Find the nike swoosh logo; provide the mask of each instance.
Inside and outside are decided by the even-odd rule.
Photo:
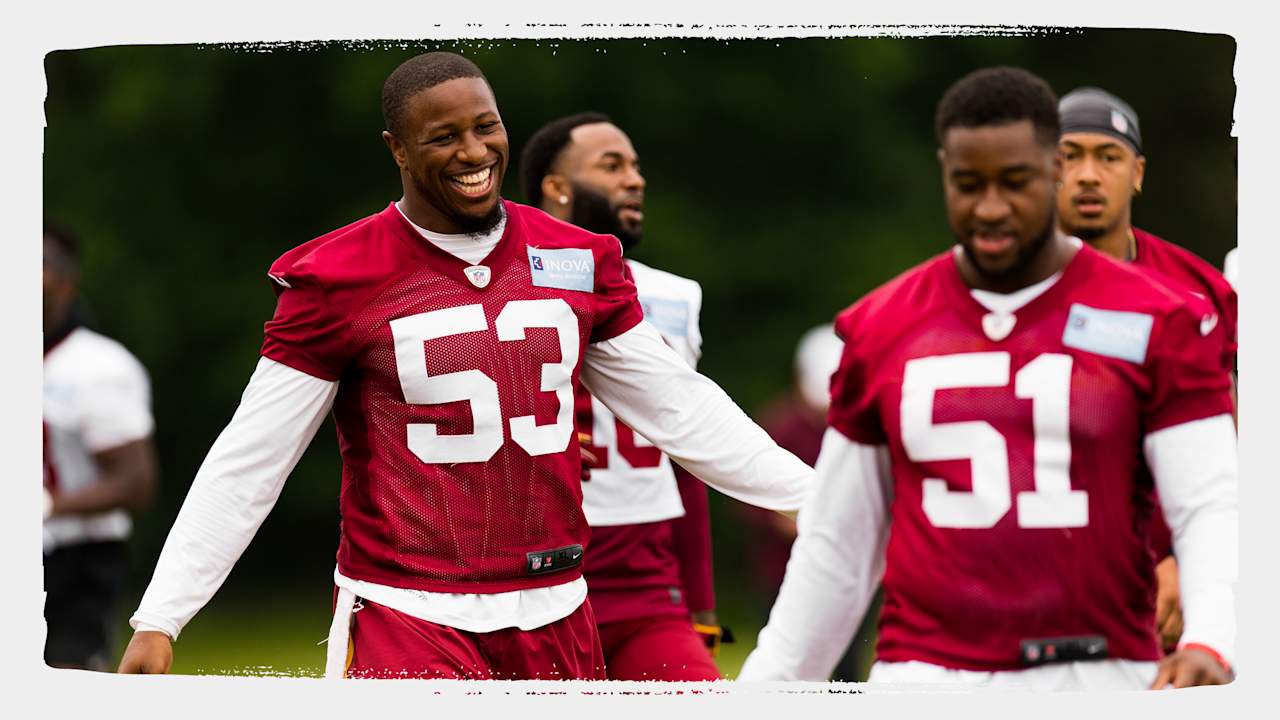
[[[1216,326],[1218,322],[1218,318],[1216,314],[1210,314],[1203,318],[1200,323],[1200,332],[1202,336],[1208,335]]]

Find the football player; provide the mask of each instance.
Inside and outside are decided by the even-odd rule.
[[[1065,94],[1058,104],[1063,134],[1058,145],[1063,158],[1063,181],[1057,192],[1058,221],[1063,231],[1118,259],[1154,273],[1162,282],[1181,288],[1208,307],[1212,332],[1222,346],[1222,361],[1228,370],[1234,370],[1236,350],[1237,296],[1229,281],[1214,266],[1187,250],[1132,225],[1132,199],[1141,193],[1146,167],[1138,116],[1129,104],[1100,88],[1084,87]],[[1178,572],[1168,528],[1161,512],[1152,517],[1150,537],[1157,562],[1157,626],[1166,652],[1176,647],[1182,628],[1178,589]]]
[[[949,683],[1042,689],[1119,689],[1224,683],[1230,681],[1235,629],[1233,598],[1237,559],[1236,453],[1231,399],[1218,345],[1203,333],[1202,316],[1184,294],[1061,233],[1055,222],[1055,189],[1061,177],[1057,99],[1045,81],[1019,68],[989,68],[970,74],[950,87],[938,105],[936,127],[947,218],[957,244],[867,295],[837,317],[836,328],[847,344],[832,384],[829,424],[780,595],[739,678],[824,680],[842,653],[883,573],[884,602],[871,682]],[[1180,561],[1185,627],[1179,649],[1161,660],[1154,625],[1153,567],[1143,531],[1152,500],[1140,466],[1144,458],[1154,478]]]
[[[573,393],[581,380],[619,417],[700,477],[737,499],[781,510],[796,508],[813,470],[774,444],[715,384],[693,371],[646,322],[616,238],[589,232],[499,197],[508,161],[508,138],[490,84],[471,61],[452,53],[427,53],[408,60],[391,73],[382,88],[383,138],[399,171],[404,196],[381,211],[285,252],[267,272],[278,298],[257,366],[237,411],[200,468],[158,560],[154,576],[131,622],[136,630],[119,668],[124,672],[165,672],[171,664],[171,641],[218,588],[274,503],[286,478],[326,414],[334,413],[342,455],[341,530],[334,580],[337,590],[326,665],[328,676],[506,679],[603,679],[600,641],[580,571],[589,530],[581,508],[581,457],[574,427]]]
[[[577,427],[595,460],[583,486],[583,510],[593,532],[583,572],[601,637],[607,678],[622,680],[717,680],[720,676],[699,627],[715,647],[719,629],[714,609],[706,486],[671,463],[669,458],[613,415],[605,405],[580,386],[576,399]],[[554,120],[533,133],[521,156],[521,170],[526,200],[555,217],[596,233],[615,235],[621,242],[625,256],[643,237],[645,179],[641,173],[638,155],[628,136],[601,113],[586,112]],[[623,259],[634,280],[645,318],[692,368],[702,352],[698,320],[703,293],[695,281],[648,266],[630,257]]]
[[[151,504],[157,483],[150,385],[145,368],[122,344],[85,326],[79,304],[79,242],[70,231],[46,224],[43,237],[43,482],[44,486],[43,561],[47,636],[43,660],[52,667],[110,670],[119,608],[129,570],[128,539],[133,529],[131,514]]]

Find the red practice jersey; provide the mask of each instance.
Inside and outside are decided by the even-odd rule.
[[[1212,333],[1222,339],[1225,366],[1234,370],[1238,341],[1238,297],[1233,287],[1216,267],[1188,250],[1135,227],[1133,231],[1136,247],[1135,266],[1158,271],[1158,278],[1175,287],[1181,287],[1211,305],[1216,312],[1221,329]]]
[[[1153,568],[1146,541],[1153,489],[1141,470],[1143,437],[1155,430],[1231,411],[1227,380],[1212,340],[1201,335],[1201,317],[1180,293],[1086,246],[1081,248],[1053,285],[1015,313],[1015,324],[983,323],[988,311],[972,297],[949,251],[907,272],[839,314],[835,329],[849,342],[833,381],[829,424],[857,443],[888,446],[894,483],[877,656],[884,661],[922,661],[954,668],[990,671],[1022,668],[1021,640],[1066,636],[1102,635],[1110,657],[1155,661]]]
[[[1175,288],[1184,289],[1208,310],[1214,312],[1217,325],[1210,333],[1217,338],[1222,348],[1222,361],[1227,370],[1234,370],[1237,350],[1237,294],[1224,275],[1213,266],[1188,250],[1140,229],[1133,228],[1136,251],[1134,265],[1153,272],[1156,278]],[[1158,562],[1172,553],[1172,537],[1162,513],[1156,513],[1151,526],[1150,539],[1153,555]]]
[[[564,583],[579,576],[581,556],[589,534],[581,508],[580,455],[573,424],[573,397],[586,344],[615,337],[639,323],[642,313],[616,238],[589,233],[528,207],[504,201],[507,217],[504,235],[489,256],[475,267],[425,241],[394,207],[317,238],[284,254],[269,270],[279,296],[275,316],[267,324],[262,355],[316,377],[340,383],[333,408],[343,465],[340,504],[342,519],[337,568],[347,577],[386,585],[439,592],[493,593]]]

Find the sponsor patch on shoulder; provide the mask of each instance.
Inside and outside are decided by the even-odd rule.
[[[1145,361],[1153,320],[1150,314],[1133,312],[1097,309],[1074,302],[1071,307],[1062,339],[1064,345],[1101,355],[1117,358],[1140,364]]]
[[[657,328],[662,334],[673,337],[685,337],[688,332],[689,315],[690,311],[689,303],[685,301],[662,298],[648,297],[641,295],[639,299],[645,319]]]
[[[542,249],[526,247],[533,285],[537,286],[590,292],[594,291],[594,256],[589,249],[566,248],[556,249]]]

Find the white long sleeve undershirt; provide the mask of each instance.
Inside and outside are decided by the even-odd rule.
[[[891,474],[884,458],[886,447],[857,444],[829,427],[817,462],[815,482],[798,517],[798,532],[781,587],[767,623],[737,679],[826,681],[860,623],[883,571],[885,545],[888,535]],[[1184,621],[1182,644],[1199,643],[1212,648],[1230,662],[1234,662],[1235,619],[1234,588],[1237,571],[1237,467],[1235,426],[1230,415],[1220,415],[1156,431],[1145,438],[1144,449],[1178,556]]]
[[[276,501],[288,476],[330,409],[337,390],[336,383],[318,379],[263,357],[252,375],[233,418],[214,443],[196,475],[163,548],[150,583],[130,624],[139,629],[159,629],[173,638],[219,588]]]
[[[827,680],[852,638],[883,574],[892,492],[886,447],[854,444],[838,431],[829,427],[823,437],[814,483],[797,518],[797,536],[793,544],[782,584],[765,627],[760,631],[756,649],[748,657],[737,679],[742,680]]]
[[[331,407],[338,386],[263,357],[252,376],[235,416],[211,449],[194,480],[162,552],[149,587],[130,623],[137,629],[156,629],[173,638],[218,589],[277,499],[284,482]],[[644,322],[615,338],[590,345],[585,354],[583,376],[592,392],[625,422],[715,488],[743,501],[773,509],[796,510],[814,471],[790,453],[780,448],[734,404],[715,383],[699,375],[662,341],[657,331]],[[355,581],[335,572],[335,582],[349,591],[422,619],[480,633],[504,627],[534,628],[569,615],[582,603],[586,588],[582,578],[556,586],[491,594],[428,593]]]
[[[1146,435],[1143,449],[1154,478],[1160,503],[1172,534],[1174,554],[1178,561],[1180,590],[1184,627],[1179,646],[1196,643],[1215,649],[1228,663],[1235,664],[1236,618],[1234,604],[1238,565],[1238,467],[1236,426],[1231,415],[1221,415],[1170,427]]]

